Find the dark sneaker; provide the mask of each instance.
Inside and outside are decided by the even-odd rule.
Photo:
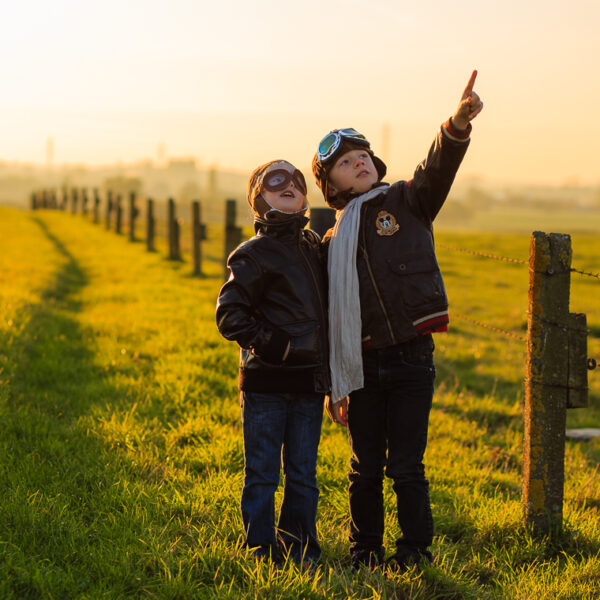
[[[385,565],[388,570],[398,573],[404,573],[412,567],[414,566],[418,567],[423,564],[431,564],[433,560],[432,554],[427,550],[410,550],[407,549],[398,551],[385,560]]]
[[[383,553],[381,552],[366,550],[360,550],[352,553],[352,568],[356,571],[363,566],[373,570],[383,563]]]

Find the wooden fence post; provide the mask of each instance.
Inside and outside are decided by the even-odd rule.
[[[168,241],[168,247],[169,251],[168,256],[170,260],[181,260],[180,241],[180,224],[176,217],[176,207],[173,198],[168,198],[168,205],[167,227]]]
[[[30,196],[30,206],[31,210],[35,210],[38,208],[37,201],[37,192],[32,192]]]
[[[569,381],[568,353],[569,349],[569,304],[570,270],[572,254],[570,236],[563,234],[547,234],[537,231],[531,236],[528,328],[527,343],[527,370],[524,413],[523,500],[525,518],[537,531],[550,532],[560,528],[562,523],[566,413]]]
[[[129,240],[133,242],[136,238],[135,237],[135,221],[139,213],[139,212],[136,206],[136,193],[131,191],[129,198]]]
[[[50,195],[50,205],[52,209],[57,209],[57,199],[56,190],[54,189],[52,189]]]
[[[202,255],[201,250],[201,242],[205,237],[205,228],[201,221],[201,205],[197,200],[192,202],[192,249],[194,268],[194,275],[200,275],[202,271],[201,268]]]
[[[237,205],[235,199],[226,200],[225,236],[224,259],[224,278],[228,279],[229,275],[228,271],[227,262],[229,254],[241,243],[242,233],[241,227],[236,226],[236,217]]]
[[[99,220],[99,212],[100,198],[99,193],[97,188],[94,188],[93,191],[94,198],[93,213],[93,222],[98,224]]]
[[[77,188],[73,188],[71,191],[71,210],[72,214],[76,214],[77,210],[78,198],[78,192]]]
[[[62,188],[61,200],[60,209],[64,211],[67,209],[68,195],[68,190],[67,186]]]
[[[334,209],[322,207],[310,208],[310,222],[309,227],[322,237],[326,232],[329,229],[335,225],[336,212]]]
[[[112,191],[108,190],[107,193],[107,197],[105,211],[105,227],[108,231],[111,226],[111,221],[113,206],[113,196]]]
[[[155,249],[154,242],[155,230],[154,201],[150,198],[147,199],[146,220],[146,243],[148,251],[154,251]]]
[[[120,194],[117,194],[116,199],[115,210],[116,214],[115,225],[115,231],[118,235],[122,233],[122,206],[121,204],[122,198]]]
[[[82,188],[82,214],[87,217],[88,211],[88,199],[87,188]]]

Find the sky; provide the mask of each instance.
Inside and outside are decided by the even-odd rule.
[[[0,0],[0,52],[3,57],[0,100],[0,161],[46,163],[48,138],[53,139],[53,164],[84,163],[95,165],[193,156],[200,165],[247,171],[273,158],[284,158],[307,171],[320,137],[335,127],[353,127],[364,133],[395,177],[409,177],[417,163],[424,157],[439,125],[453,113],[473,68],[479,70],[475,88],[485,107],[473,123],[472,143],[460,171],[460,177],[480,177],[487,180],[557,185],[570,184],[600,185],[600,83],[600,3],[595,0],[503,0],[464,4],[439,0],[420,2],[397,0],[306,0],[299,2],[269,0],[167,1]]]

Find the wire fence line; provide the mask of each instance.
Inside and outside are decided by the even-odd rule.
[[[509,263],[530,266],[529,260],[520,259],[492,254],[475,250],[462,248],[441,243],[436,243],[437,247],[452,251]],[[523,342],[527,341],[526,337],[511,331],[506,330],[460,314],[453,311],[452,315],[458,319],[503,335],[509,338]],[[584,276],[594,277],[600,280],[600,273],[591,273],[574,268],[570,268],[570,272],[574,272]],[[562,329],[566,331],[572,329],[567,326],[556,323],[545,321],[545,323]],[[595,339],[599,339],[592,334],[592,330],[586,330],[588,337]]]

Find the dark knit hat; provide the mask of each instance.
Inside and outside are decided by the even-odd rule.
[[[317,184],[320,188],[323,194],[325,202],[331,207],[335,209],[342,209],[348,202],[350,198],[349,191],[340,191],[336,196],[328,196],[328,182],[329,172],[339,157],[349,151],[356,149],[364,149],[369,153],[376,168],[380,181],[385,177],[387,170],[385,163],[378,157],[374,155],[367,140],[362,141],[342,137],[340,144],[334,153],[325,161],[320,161],[317,154],[313,157],[312,168]]]
[[[264,176],[270,169],[270,167],[276,164],[285,164],[294,167],[287,161],[279,159],[271,161],[258,167],[251,173],[248,184],[247,191],[247,200],[252,210],[255,217],[264,219],[270,216],[280,216],[280,217],[291,216],[305,212],[307,209],[307,204],[299,211],[292,213],[285,213],[274,208],[267,203],[261,194],[262,188],[262,183]],[[273,213],[278,213],[277,215],[273,215]]]

